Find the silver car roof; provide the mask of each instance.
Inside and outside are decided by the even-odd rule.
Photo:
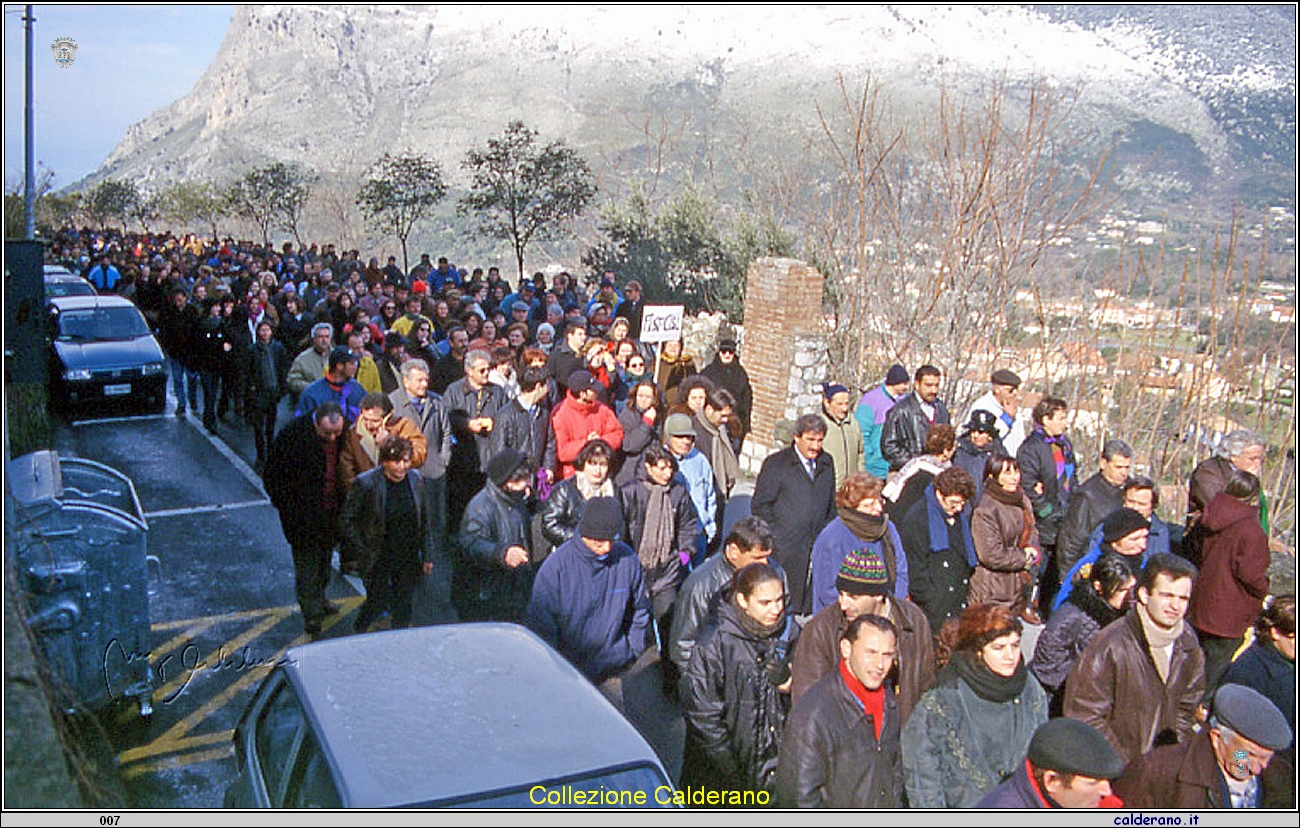
[[[645,763],[661,768],[655,753],[630,723],[574,667],[529,630],[514,624],[481,623],[421,627],[321,641],[287,651],[283,667],[304,705],[336,774],[343,800],[349,807],[390,807],[422,803],[511,788],[616,766]]]

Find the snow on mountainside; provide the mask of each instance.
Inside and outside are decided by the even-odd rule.
[[[1287,192],[1295,187],[1295,12],[1292,6],[452,6],[238,6],[216,59],[188,96],[136,123],[90,181],[131,174],[148,187],[195,175],[226,181],[255,164],[291,160],[347,179],[384,151],[413,146],[440,159],[454,180],[462,153],[515,118],[580,147],[608,177],[645,159],[655,132],[678,128],[689,151],[707,152],[706,142],[781,142],[815,121],[814,100],[833,93],[838,72],[855,79],[870,74],[899,101],[931,97],[942,82],[973,92],[997,76],[1019,83],[1043,77],[1056,86],[1082,89],[1078,133],[1123,136],[1121,163],[1161,154],[1160,173],[1199,187],[1213,180],[1233,195],[1253,180]]]

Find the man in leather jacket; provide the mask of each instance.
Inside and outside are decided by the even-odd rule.
[[[916,369],[914,391],[899,399],[887,414],[881,436],[881,451],[892,472],[899,470],[911,459],[923,453],[924,441],[930,427],[937,423],[950,424],[950,416],[945,404],[939,398],[941,372],[936,366],[924,365]]]

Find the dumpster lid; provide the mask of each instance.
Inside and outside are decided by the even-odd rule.
[[[57,450],[42,450],[11,460],[8,465],[7,474],[9,492],[18,506],[27,507],[55,503],[62,495],[62,477]]]

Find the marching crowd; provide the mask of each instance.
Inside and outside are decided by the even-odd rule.
[[[324,597],[336,549],[344,572],[364,577],[367,597],[352,626],[363,633],[386,614],[393,628],[410,625],[417,589],[431,601],[435,620],[511,620],[531,627],[595,683],[610,686],[649,648],[658,649],[665,688],[679,697],[688,727],[682,784],[721,790],[769,790],[781,805],[805,807],[1294,807],[1295,586],[1271,584],[1262,438],[1237,430],[1191,474],[1184,525],[1159,517],[1161,486],[1136,472],[1132,447],[1112,437],[1095,457],[1074,454],[1067,400],[1024,394],[1012,370],[994,371],[988,392],[958,418],[945,405],[940,367],[895,365],[865,394],[827,382],[820,410],[797,418],[790,444],[767,457],[754,483],[749,515],[728,525],[723,517],[742,477],[737,453],[749,429],[753,394],[735,339],[723,334],[707,367],[676,343],[641,343],[642,286],[607,273],[587,284],[564,273],[508,283],[495,268],[469,272],[425,255],[412,270],[316,245],[303,249],[166,237],[110,237],[72,232],[59,237],[49,255],[85,273],[98,289],[131,296],[155,328],[167,356],[179,415],[192,408],[213,433],[233,414],[253,426],[259,471],[293,553],[296,594],[308,634],[339,609]],[[1042,630],[1027,662],[1020,641],[1026,624]]]

